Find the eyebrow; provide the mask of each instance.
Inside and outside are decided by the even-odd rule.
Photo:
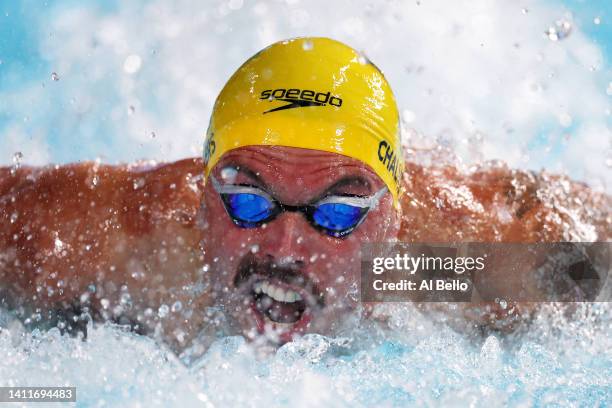
[[[325,190],[325,194],[332,191],[346,186],[355,185],[359,185],[367,188],[371,190],[371,186],[368,180],[360,176],[350,175],[351,176],[346,176],[342,178],[333,184]]]
[[[349,175],[338,180],[330,186],[328,187],[319,195],[317,199],[323,198],[331,192],[346,186],[355,185],[359,185],[365,187],[371,191],[371,184],[365,177],[354,175]],[[254,171],[247,167],[247,166],[235,163],[229,163],[222,168],[233,168],[238,172],[242,172],[247,176],[260,184],[262,188],[268,191],[270,190],[270,186]]]

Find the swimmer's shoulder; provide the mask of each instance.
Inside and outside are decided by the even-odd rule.
[[[51,227],[71,219],[88,219],[91,226],[94,222],[113,218],[128,227],[134,227],[135,234],[151,228],[151,221],[176,220],[179,224],[191,226],[200,203],[203,186],[203,164],[200,158],[190,158],[170,163],[139,162],[132,164],[109,165],[96,162],[82,162],[63,165],[52,165],[41,167],[24,166],[18,169],[0,166],[0,218],[6,218],[17,213],[21,219],[29,218]]]
[[[167,183],[172,190],[187,187],[199,192],[203,185],[203,164],[201,158],[189,158],[172,162],[139,161],[127,164],[110,165],[92,161],[81,162],[59,165],[8,167],[0,167],[0,198],[33,187],[39,190],[46,187],[61,191],[82,187],[86,187],[95,192],[99,187],[103,190],[105,186],[114,188],[119,187],[119,192],[125,190],[129,182],[134,182],[131,190],[137,190],[150,182],[156,184],[159,190],[159,183]]]
[[[110,265],[116,265],[117,274],[129,270],[126,266],[135,256],[140,263],[158,258],[155,251],[171,238],[184,244],[180,247],[187,251],[185,258],[198,248],[200,233],[196,225],[196,215],[200,204],[202,163],[198,158],[151,166],[109,165],[93,162],[87,162],[39,167],[22,167],[18,169],[0,168],[0,276],[12,282],[23,291],[17,297],[32,296],[39,282],[55,288],[60,280],[75,286],[75,290],[54,291],[51,301],[71,299],[80,294],[83,288],[80,283],[91,281],[98,271],[109,269]],[[184,254],[177,249],[178,257]]]
[[[573,180],[566,176],[540,172],[513,169],[499,162],[491,162],[464,172],[454,166],[426,166],[407,162],[404,178],[405,195],[402,200],[403,214],[402,230],[412,239],[421,239],[526,242],[571,240],[584,241],[609,241],[612,236],[610,217],[612,197],[604,192],[596,189],[586,183]]]

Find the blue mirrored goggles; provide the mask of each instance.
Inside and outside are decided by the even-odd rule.
[[[327,196],[309,205],[295,206],[282,204],[260,188],[247,185],[221,185],[211,174],[210,178],[214,188],[220,196],[228,214],[235,224],[242,228],[255,228],[271,221],[284,211],[301,212],[312,226],[316,229],[334,237],[343,237],[349,234],[363,222],[368,212],[375,207],[387,190],[386,186],[373,195],[368,197],[352,196]]]

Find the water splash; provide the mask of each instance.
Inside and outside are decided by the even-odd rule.
[[[387,306],[395,321],[384,333],[372,327],[363,326],[335,338],[312,334],[285,345],[276,351],[252,347],[240,337],[226,337],[215,340],[209,350],[190,364],[183,363],[161,344],[109,324],[89,327],[87,341],[60,335],[58,328],[43,332],[26,333],[7,313],[0,313],[0,352],[4,357],[0,364],[0,386],[56,385],[63,384],[77,386],[79,406],[124,406],[136,403],[143,405],[218,406],[396,406],[400,405],[471,406],[521,405],[526,406],[605,406],[611,404],[612,368],[610,307],[606,303],[583,307],[575,320],[568,320],[553,309],[534,320],[531,334],[519,340],[490,336],[475,342],[425,318],[409,307],[392,305]]]
[[[21,166],[21,160],[23,159],[23,155],[22,152],[17,151],[19,152],[14,153],[13,158],[13,163],[9,171],[11,175],[16,175],[17,171]]]
[[[313,48],[313,42],[310,40],[304,40],[302,44],[302,48],[307,51],[312,50]]]
[[[125,60],[123,66],[124,71],[128,74],[133,74],[137,73],[140,69],[142,65],[142,60],[140,56],[136,55],[129,55]]]
[[[557,41],[562,40],[566,38],[571,34],[573,25],[570,21],[563,19],[556,21],[554,25],[549,27],[545,32],[545,35],[552,41]]]

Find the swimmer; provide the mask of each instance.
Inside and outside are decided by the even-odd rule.
[[[208,327],[253,338],[274,332],[280,344],[308,331],[330,335],[340,328],[345,316],[357,307],[361,244],[397,240],[409,242],[535,242],[586,239],[571,223],[581,222],[589,240],[609,241],[609,197],[563,177],[517,171],[501,166],[463,173],[452,167],[425,167],[406,160],[400,143],[398,109],[390,87],[380,70],[355,50],[339,42],[324,38],[299,38],[272,44],[246,61],[229,80],[216,100],[204,144],[204,156],[166,164],[117,166],[84,163],[36,168],[0,169],[0,305],[16,312],[28,326],[59,321],[68,330],[76,326],[84,310],[96,320],[127,324],[140,333],[152,333],[181,350]],[[486,316],[470,310],[464,314],[480,325],[494,324],[503,313],[494,306]]]

